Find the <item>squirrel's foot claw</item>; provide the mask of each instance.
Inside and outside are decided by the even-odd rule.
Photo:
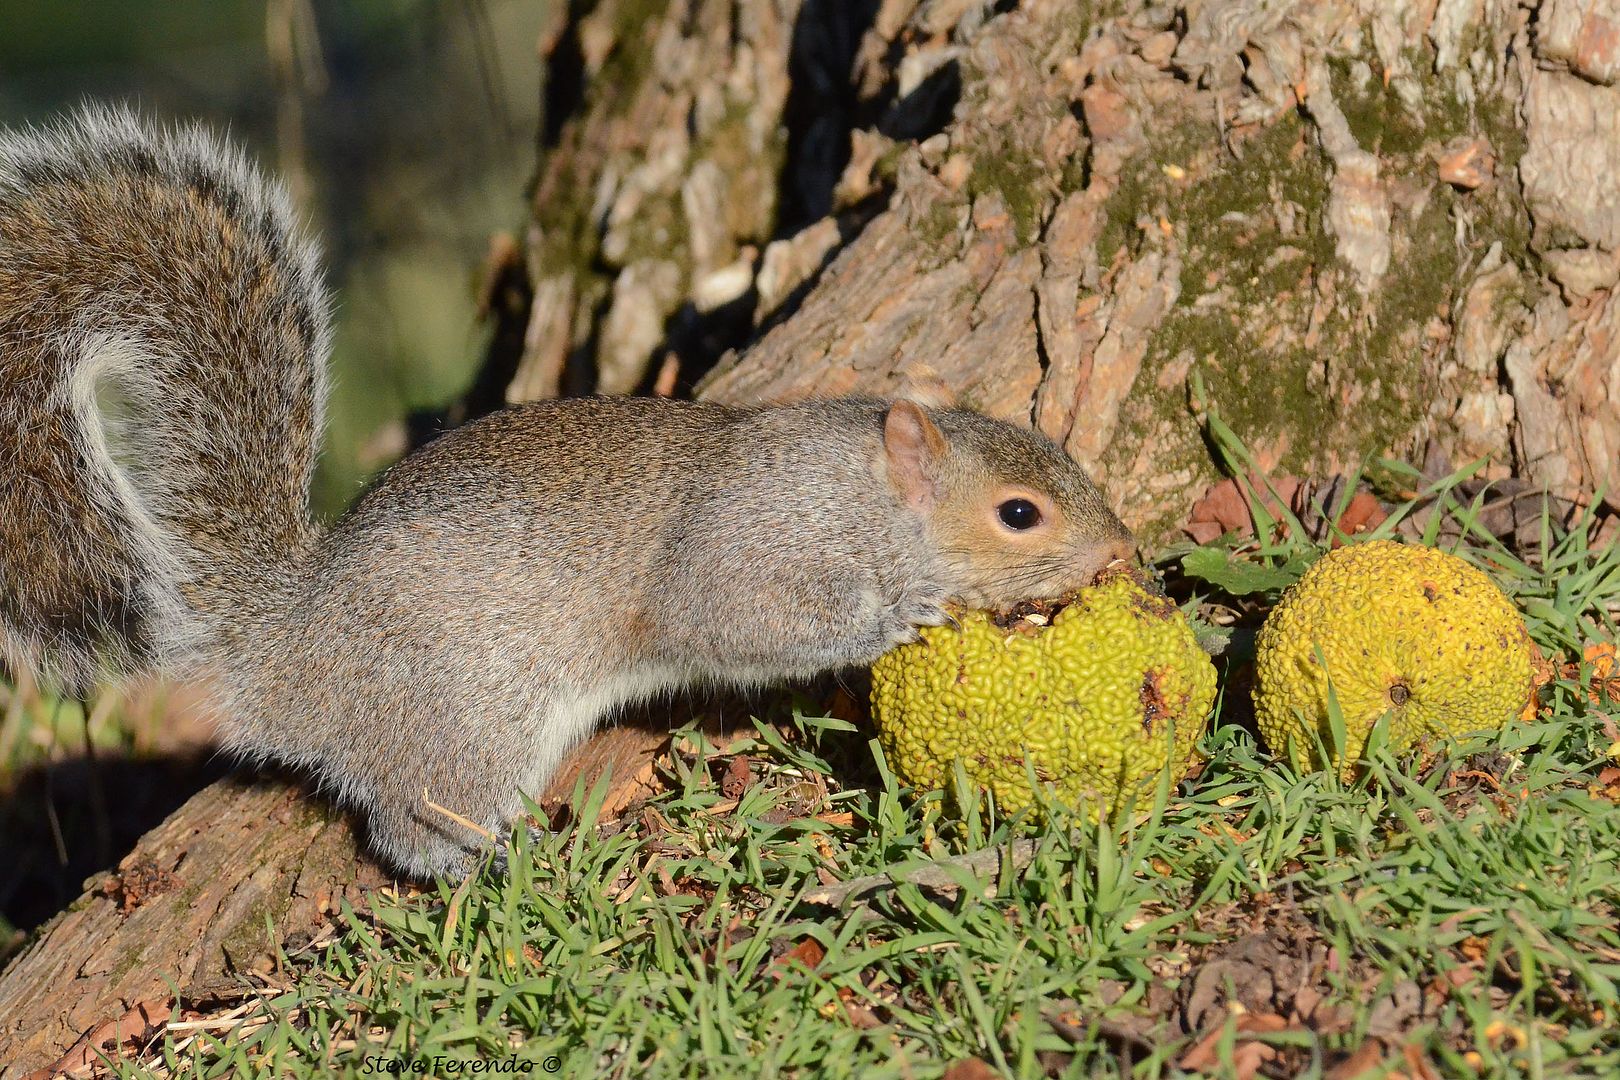
[[[919,628],[949,625],[957,625],[957,620],[943,605],[943,599],[907,598],[887,609],[887,649],[921,641]]]
[[[509,840],[488,845],[483,857],[487,859],[488,874],[497,879],[507,879],[511,873],[511,859],[518,850],[518,846]],[[529,842],[527,848],[532,849],[540,845],[543,839],[550,835],[547,830],[528,824],[526,830]],[[476,864],[470,869],[477,870]]]
[[[510,846],[505,844],[495,845],[489,867],[489,874],[498,879],[507,879],[510,875]]]
[[[909,626],[914,627],[957,625],[955,617],[943,606],[943,602],[930,599],[916,599],[896,606],[895,614]]]
[[[491,872],[502,879],[509,877],[511,869],[510,860],[517,849],[514,843],[509,842],[496,845],[491,863]],[[527,850],[533,851],[552,835],[549,830],[531,824],[524,826],[528,839]]]

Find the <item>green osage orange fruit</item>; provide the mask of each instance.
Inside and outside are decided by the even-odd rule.
[[[1344,546],[1320,558],[1286,593],[1264,622],[1256,642],[1254,702],[1258,729],[1273,753],[1290,758],[1297,768],[1328,767],[1318,746],[1332,758],[1335,748],[1328,693],[1330,683],[1343,722],[1344,742],[1336,763],[1345,777],[1352,776],[1375,726],[1387,713],[1390,750],[1404,752],[1435,736],[1456,736],[1499,729],[1521,713],[1532,692],[1531,641],[1520,613],[1491,579],[1461,558],[1430,548],[1386,540]]]
[[[872,706],[880,744],[897,779],[919,790],[949,789],[957,761],[968,779],[1005,814],[1037,808],[1030,775],[1060,801],[1104,815],[1150,792],[1167,767],[1174,782],[1187,774],[1213,704],[1217,679],[1213,664],[1175,603],[1150,591],[1129,571],[1112,571],[1065,601],[1026,604],[1006,613],[958,611],[959,626],[923,628],[920,641],[894,649],[872,667]]]

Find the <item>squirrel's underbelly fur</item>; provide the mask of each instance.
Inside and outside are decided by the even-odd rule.
[[[618,708],[684,685],[683,672],[645,664],[584,687],[565,682],[536,665],[505,664],[472,681],[462,667],[454,677],[437,679],[431,667],[384,667],[369,672],[352,666],[336,677],[303,678],[279,665],[262,668],[238,666],[217,678],[223,742],[241,756],[284,763],[309,774],[321,791],[362,816],[374,846],[389,863],[418,877],[466,871],[482,856],[481,840],[449,815],[464,819],[498,837],[523,811],[522,795],[537,796],[564,756]]]

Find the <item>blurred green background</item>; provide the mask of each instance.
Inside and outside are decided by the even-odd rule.
[[[338,321],[328,435],[315,497],[317,513],[331,517],[352,499],[367,476],[404,450],[403,415],[452,400],[473,375],[487,336],[476,320],[477,291],[492,233],[520,228],[533,167],[541,88],[537,43],[548,0],[0,0],[0,126],[45,120],[86,99],[124,101],[157,118],[202,120],[244,142],[262,164],[282,174],[327,249],[328,281],[337,294]]]

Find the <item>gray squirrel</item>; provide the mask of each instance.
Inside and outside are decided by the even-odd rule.
[[[1135,546],[1083,470],[1043,436],[936,400],[849,398],[745,408],[657,399],[571,399],[512,407],[452,430],[390,468],[330,530],[312,521],[307,503],[321,427],[331,329],[316,247],[302,235],[283,190],[205,130],[153,127],[121,109],[86,108],[53,127],[0,136],[0,644],[9,661],[83,694],[107,674],[160,671],[205,687],[226,748],[241,758],[290,765],[364,820],[371,848],[397,871],[421,878],[476,868],[491,834],[509,828],[569,750],[621,705],[689,685],[750,686],[864,664],[947,618],[945,603],[988,606],[1073,590]]]

